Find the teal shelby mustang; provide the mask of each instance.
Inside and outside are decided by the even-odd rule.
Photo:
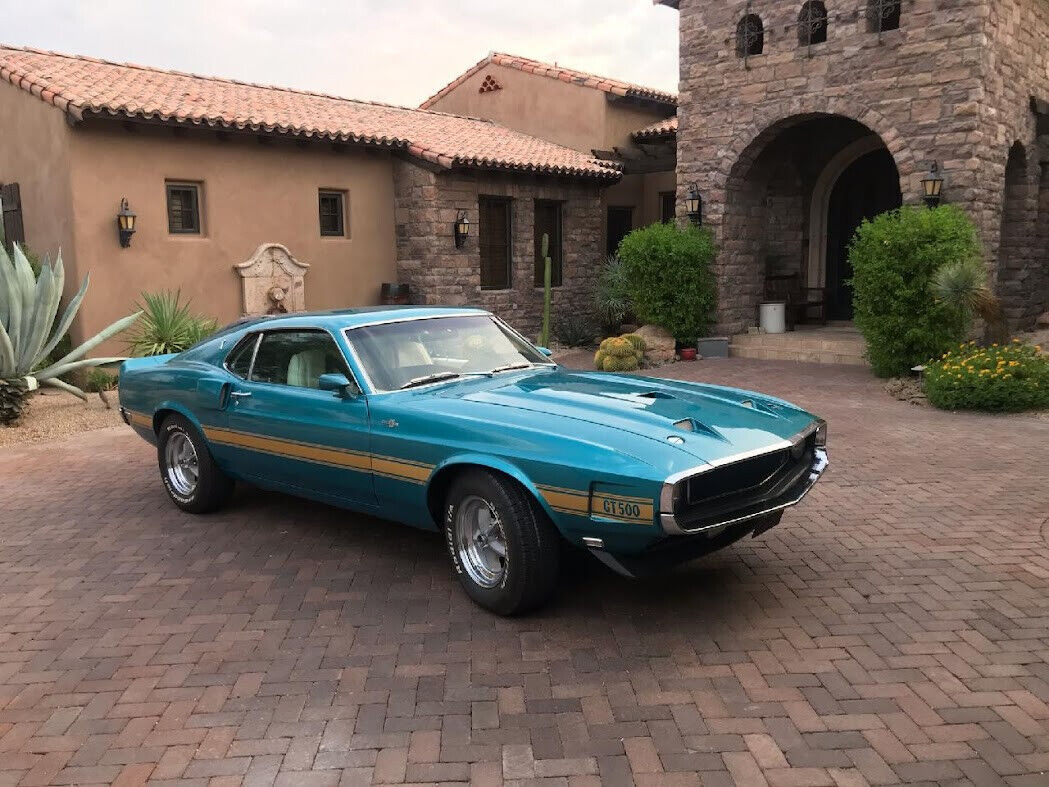
[[[518,614],[546,602],[556,586],[560,552],[566,542],[584,548],[618,573],[632,577],[699,556],[777,525],[784,509],[803,498],[827,466],[825,422],[785,401],[736,389],[638,376],[568,371],[493,315],[477,309],[403,307],[310,313],[241,320],[181,354],[128,360],[121,367],[119,394],[123,420],[156,447],[161,479],[175,505],[202,514],[223,505],[237,480],[444,533],[449,557],[467,594],[481,605],[500,614]]]

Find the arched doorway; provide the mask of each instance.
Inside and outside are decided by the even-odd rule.
[[[855,232],[863,221],[900,207],[902,200],[898,173],[893,159],[888,150],[883,147],[859,158],[846,168],[839,177],[830,194],[827,218],[825,299],[830,320],[851,320],[853,315],[851,279],[852,269],[848,259],[848,250]]]
[[[798,319],[851,319],[851,296],[844,284],[850,277],[844,250],[861,220],[901,204],[900,171],[881,137],[870,128],[852,118],[833,114],[806,114],[779,120],[752,139],[727,172],[720,232],[719,277],[719,327],[728,332],[737,332],[757,323],[757,306],[762,300],[777,298],[794,286],[801,300],[809,299],[803,288],[831,287],[823,301],[834,310],[799,310]]]

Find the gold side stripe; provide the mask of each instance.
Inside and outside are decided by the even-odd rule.
[[[127,410],[128,416],[131,424],[152,429],[153,423],[151,417],[143,413]]]
[[[367,471],[371,469],[371,459],[366,455],[317,446],[297,443],[210,427],[205,427],[204,431],[208,439],[225,444],[282,456],[335,466]]]
[[[397,475],[421,482],[429,478],[431,468],[426,466],[411,464],[383,457],[372,457],[372,467],[373,471],[382,475]]]
[[[594,495],[595,498],[605,498],[617,500],[625,502],[643,504],[652,503],[652,498],[646,497],[634,497],[603,492],[599,492]]]
[[[584,515],[589,514],[589,499],[585,496],[551,492],[540,489],[541,494],[551,507],[558,508],[567,509],[575,513],[580,513]]]

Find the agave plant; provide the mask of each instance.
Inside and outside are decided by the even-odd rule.
[[[987,272],[980,259],[965,259],[946,263],[935,272],[932,278],[931,285],[934,296],[937,300],[963,312],[970,317],[975,316],[981,318],[994,330],[1002,323],[1001,304],[989,287]]]
[[[36,277],[24,252],[15,244],[12,258],[0,245],[0,424],[10,423],[19,417],[28,394],[42,385],[59,388],[86,400],[86,395],[82,390],[60,379],[61,375],[80,369],[121,361],[121,357],[83,358],[91,349],[128,327],[138,317],[137,313],[119,320],[55,361],[48,362],[48,357],[68,330],[82,302],[89,284],[89,276],[85,278],[80,290],[70,302],[59,320],[55,322],[64,285],[64,269],[60,252],[53,266],[45,261]]]
[[[214,320],[190,313],[190,302],[181,303],[181,291],[165,291],[154,293],[143,293],[140,307],[143,317],[128,341],[129,350],[136,356],[150,356],[181,352],[215,332],[218,326]]]

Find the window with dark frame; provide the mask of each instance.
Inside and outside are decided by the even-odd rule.
[[[480,196],[479,201],[478,241],[480,260],[480,285],[482,289],[509,289],[511,285],[511,243],[512,239],[511,216],[511,199],[503,197]]]
[[[828,31],[828,16],[826,7],[822,0],[810,0],[803,5],[798,17],[798,37],[800,46],[810,46],[826,42]]]
[[[660,221],[665,224],[674,223],[676,216],[676,195],[674,191],[659,192],[660,206]]]
[[[551,287],[558,287],[562,285],[563,275],[563,250],[562,231],[563,211],[561,202],[549,200],[535,200],[534,238],[535,252],[535,286],[543,288],[545,275],[545,261],[542,255],[542,238],[545,233],[548,237],[548,253],[551,260]]]
[[[171,234],[201,234],[199,184],[189,183],[168,183],[166,186],[167,196],[168,228]]]
[[[764,29],[762,19],[756,14],[748,13],[738,22],[736,34],[736,52],[738,57],[745,58],[762,54],[764,46]]]
[[[880,34],[887,31],[898,30],[901,25],[902,7],[901,0],[868,0],[867,13],[868,31]]]
[[[344,192],[332,190],[319,190],[319,219],[321,236],[345,236],[345,203]]]

